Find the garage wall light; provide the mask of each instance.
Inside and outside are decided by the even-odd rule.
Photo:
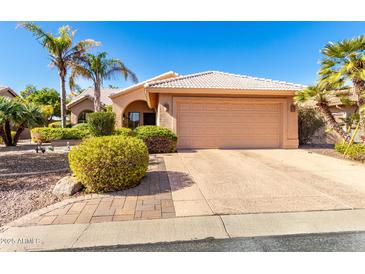
[[[295,112],[296,111],[296,107],[295,104],[291,104],[290,109],[291,112]]]

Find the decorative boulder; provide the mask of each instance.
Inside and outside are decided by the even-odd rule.
[[[55,186],[52,193],[57,196],[71,196],[82,189],[83,185],[79,183],[75,177],[71,176],[66,176],[59,180]]]

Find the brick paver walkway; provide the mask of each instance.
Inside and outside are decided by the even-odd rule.
[[[75,224],[130,220],[143,219],[171,218],[176,216],[172,198],[170,185],[164,162],[162,157],[157,155],[151,155],[148,171],[146,175],[139,186],[131,189],[110,194],[89,194],[67,200],[51,206],[40,211],[27,218],[19,220],[15,225],[19,226],[30,225]]]

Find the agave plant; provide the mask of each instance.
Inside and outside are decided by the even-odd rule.
[[[62,127],[66,127],[66,81],[67,71],[71,64],[81,57],[91,47],[99,45],[100,43],[90,39],[83,40],[76,43],[74,43],[74,37],[76,32],[69,26],[61,26],[58,30],[58,36],[56,36],[43,30],[37,25],[33,23],[21,23],[20,26],[31,32],[35,37],[49,53],[50,63],[51,67],[56,67],[58,70],[58,74],[60,79],[61,99],[61,115]]]
[[[123,62],[118,59],[107,59],[107,52],[102,52],[95,55],[89,53],[84,55],[71,65],[72,70],[69,83],[72,90],[75,84],[75,79],[79,77],[94,81],[93,82],[94,86],[94,111],[96,112],[101,111],[101,103],[100,99],[101,89],[104,80],[109,80],[119,75],[123,76],[125,80],[130,79],[134,82],[137,82],[138,80],[135,74],[125,66]]]
[[[351,138],[350,136],[341,126],[335,119],[329,107],[328,101],[328,97],[331,93],[333,91],[331,87],[326,88],[322,85],[316,85],[310,86],[302,90],[297,92],[294,99],[297,103],[314,102],[317,110],[321,113],[325,120],[328,126],[341,136],[346,142],[349,142]]]

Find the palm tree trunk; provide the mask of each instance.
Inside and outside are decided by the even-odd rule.
[[[359,122],[360,126],[361,138],[362,142],[365,143],[365,114],[360,111],[362,106],[365,104],[365,99],[363,98],[365,89],[365,83],[363,80],[359,80],[355,79],[354,81],[353,79],[354,91],[358,98],[357,101],[357,105],[360,112],[359,115]]]
[[[62,128],[65,128],[66,126],[66,95],[65,78],[65,73],[61,72],[59,72],[60,81],[61,95],[60,101],[61,109],[61,122]]]
[[[5,121],[4,128],[6,138],[5,143],[6,146],[14,146],[13,140],[11,134],[11,128],[10,123],[9,121]]]
[[[20,125],[17,130],[13,140],[14,145],[16,146],[18,142],[20,136],[23,131],[24,131],[25,127],[24,125]]]
[[[2,125],[0,125],[0,136],[2,139],[5,145],[9,144],[8,143],[8,140],[4,130],[4,126]]]
[[[95,84],[94,85],[94,111],[96,112],[100,112],[101,110],[101,103],[100,99],[101,89],[100,81],[97,80]]]
[[[335,119],[333,115],[328,106],[329,105],[323,104],[317,104],[317,107],[320,113],[322,113],[323,116],[328,126],[332,129],[338,134],[348,143],[350,142],[351,138],[349,134],[341,127]]]

